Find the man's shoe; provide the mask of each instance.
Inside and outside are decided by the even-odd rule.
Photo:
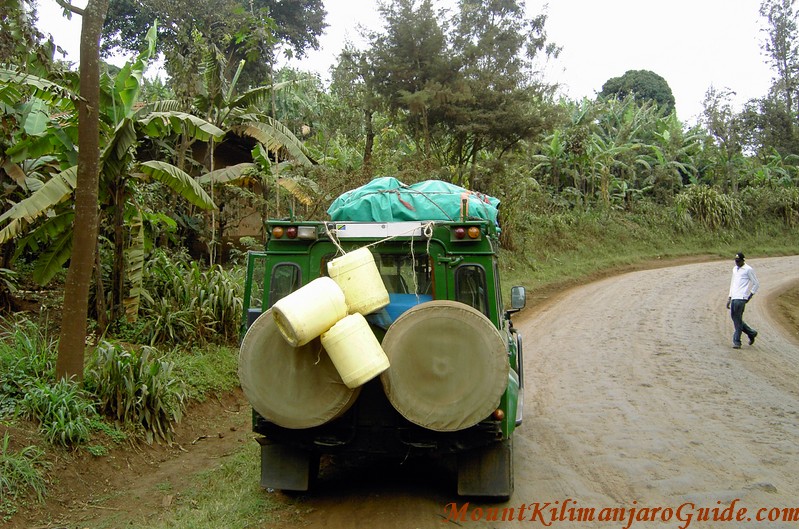
[[[741,345],[739,344],[734,344],[733,347],[733,349],[741,349]]]
[[[756,332],[750,336],[749,339],[749,345],[753,345],[757,336],[758,333]]]

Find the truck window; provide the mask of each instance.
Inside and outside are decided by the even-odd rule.
[[[455,299],[460,302],[466,303],[489,317],[487,298],[485,271],[480,265],[460,265],[455,272]]]
[[[406,255],[383,254],[376,257],[380,274],[389,293],[410,294],[431,294],[431,269],[428,255],[424,254],[412,256]]]
[[[301,284],[301,272],[299,266],[293,263],[281,263],[273,266],[270,284],[269,303],[270,307],[279,300],[297,289]]]

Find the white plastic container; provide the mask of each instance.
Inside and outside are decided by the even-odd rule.
[[[353,251],[332,260],[328,264],[328,274],[339,286],[344,293],[348,309],[350,314],[357,313],[364,315],[377,311],[389,304],[389,296],[372,255],[368,248],[364,247]]]
[[[336,282],[328,277],[321,277],[312,281],[276,302],[271,309],[275,322],[281,334],[289,344],[294,347],[303,346],[326,331],[347,315],[347,307],[345,297],[343,292]]]
[[[321,342],[346,386],[353,389],[358,387],[379,375],[389,368],[389,361],[380,344],[372,331],[363,315],[356,313],[344,318],[327,331],[321,335]]]

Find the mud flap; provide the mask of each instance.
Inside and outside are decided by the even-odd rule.
[[[308,491],[318,472],[318,458],[306,451],[282,444],[272,444],[268,440],[261,438],[257,440],[261,446],[261,478],[260,483],[261,487],[290,491]]]
[[[486,447],[468,451],[458,455],[457,465],[458,473],[458,494],[461,496],[482,498],[486,500],[499,502],[508,501],[512,494],[514,486],[513,473],[513,452],[512,437]]]

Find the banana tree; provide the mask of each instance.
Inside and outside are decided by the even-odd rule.
[[[257,142],[253,152],[253,161],[231,167],[216,168],[215,141],[209,141],[208,158],[204,161],[209,169],[208,176],[200,178],[200,182],[209,186],[212,199],[218,188],[225,195],[220,203],[220,208],[224,208],[224,201],[228,199],[225,189],[234,186],[250,185],[254,182],[263,195],[264,203],[268,200],[268,189],[279,186],[286,189],[301,201],[309,200],[295,178],[283,178],[279,175],[285,167],[298,165],[308,167],[315,163],[306,147],[288,127],[262,110],[274,105],[274,93],[293,85],[294,81],[261,86],[239,93],[236,86],[245,64],[243,60],[239,62],[236,72],[229,82],[222,73],[227,69],[226,59],[212,44],[205,49],[203,65],[203,88],[195,103],[197,113],[205,116],[208,121],[227,131],[227,139],[248,138]],[[211,254],[212,259],[216,258],[217,243],[223,239],[226,221],[221,214],[217,217],[212,211]]]
[[[568,156],[562,130],[557,129],[550,135],[546,137],[539,147],[540,149],[540,154],[535,154],[530,157],[535,164],[533,168],[534,173],[544,172],[550,174],[550,185],[554,193],[559,193],[561,189],[562,181],[563,176],[568,173]]]
[[[130,317],[135,317],[138,306],[138,296],[143,258],[143,231],[140,227],[142,205],[135,200],[135,188],[150,182],[159,182],[194,205],[203,209],[214,209],[213,200],[190,175],[177,167],[161,161],[139,159],[140,148],[146,139],[172,137],[179,134],[205,141],[221,138],[224,131],[193,115],[176,111],[153,111],[153,106],[141,105],[138,98],[143,74],[148,62],[155,52],[155,29],[151,28],[147,38],[148,46],[113,77],[104,74],[101,84],[102,96],[101,119],[107,126],[101,131],[100,182],[100,208],[101,224],[106,225],[110,222],[110,236],[114,244],[110,301],[110,318],[112,322],[121,315],[123,299]],[[35,269],[35,280],[45,284],[61,269],[71,254],[71,202],[76,185],[75,167],[71,166],[56,174],[36,191],[0,216],[0,244],[18,237],[17,254],[27,249],[41,251]],[[126,276],[132,293],[124,300],[123,295]],[[31,151],[20,148],[18,152],[27,154]]]
[[[319,195],[319,189],[314,181],[302,176],[290,175],[288,171],[293,167],[293,162],[272,163],[266,149],[259,143],[252,150],[253,162],[246,162],[223,168],[208,173],[197,179],[201,185],[213,188],[223,188],[227,187],[260,189],[264,195],[269,188],[279,188],[285,190],[295,200],[306,206],[310,206],[314,204]],[[263,200],[264,209],[262,213],[265,218],[269,216],[268,203]],[[279,204],[276,200],[274,215],[280,216]]]

